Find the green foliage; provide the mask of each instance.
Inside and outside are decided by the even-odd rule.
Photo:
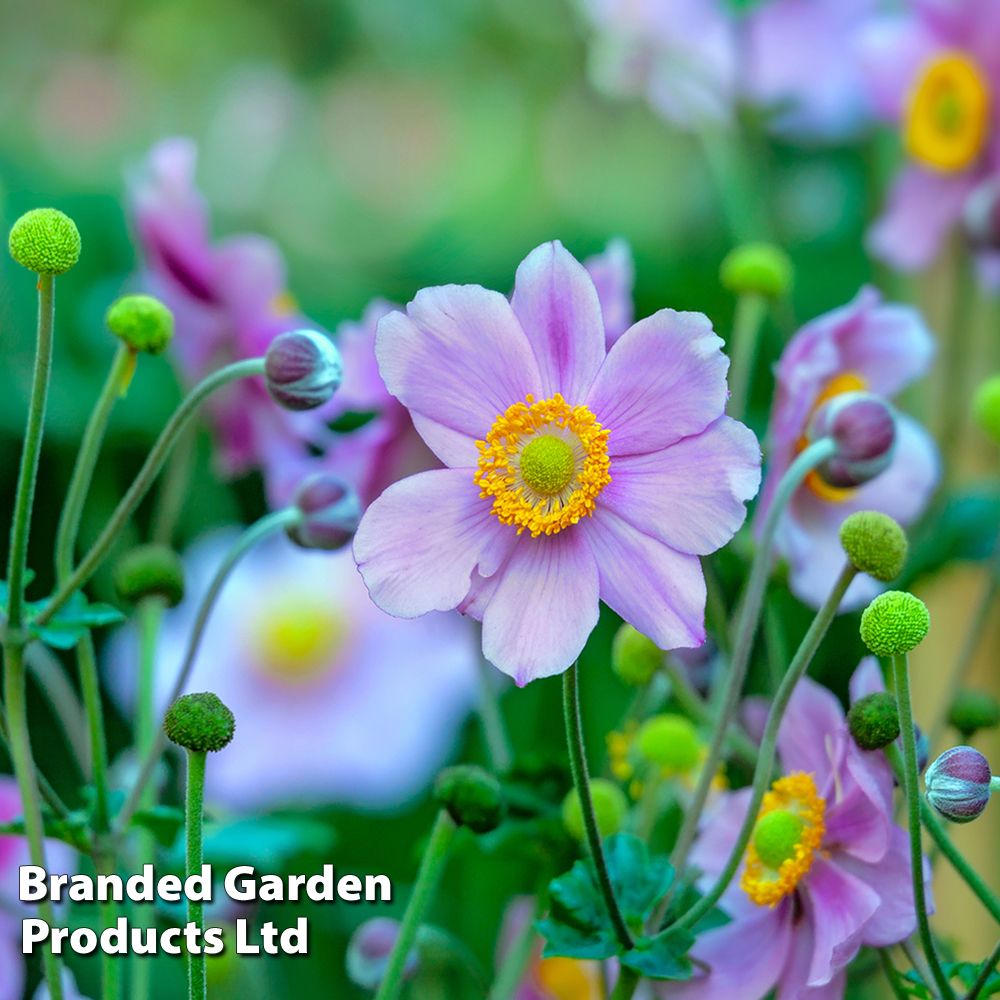
[[[44,627],[38,628],[33,624],[34,620],[47,607],[48,599],[36,602],[27,602],[25,606],[27,629],[31,636],[54,648],[71,650],[89,629],[121,623],[125,617],[119,609],[103,603],[89,603],[82,593],[76,592]],[[0,581],[0,606],[6,606],[8,598],[8,589],[5,581]]]

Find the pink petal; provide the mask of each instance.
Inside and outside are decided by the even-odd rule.
[[[414,426],[425,443],[444,464],[452,468],[475,468],[479,462],[480,453],[473,438],[468,435],[413,411],[409,414]]]
[[[395,617],[412,618],[433,610],[449,610],[457,607],[470,590],[472,571],[477,568],[487,577],[496,571],[515,540],[514,530],[492,515],[492,500],[480,498],[469,469],[427,471],[392,484],[365,512],[354,541],[354,556],[374,603]]]
[[[607,346],[609,349],[634,322],[634,305],[632,296],[635,278],[635,268],[630,247],[627,241],[621,238],[616,238],[609,241],[603,253],[587,258],[584,264],[596,288],[602,311]]]
[[[600,302],[594,284],[583,266],[556,240],[534,249],[517,269],[511,306],[534,352],[542,378],[541,387],[546,399],[560,392],[569,403],[574,404],[584,397],[605,358],[605,336]]]
[[[760,483],[760,450],[754,433],[737,421],[723,415],[702,433],[684,439],[661,451],[615,458],[611,465],[611,482],[602,492],[599,503],[615,513],[643,532],[681,552],[703,555],[713,552],[729,541],[746,518],[745,502],[755,497]]]
[[[853,47],[868,84],[868,94],[877,114],[888,120],[895,121],[903,115],[918,71],[940,47],[940,41],[912,14],[895,13],[873,18],[862,28]]]
[[[862,659],[851,678],[850,683],[850,698],[852,703],[871,693],[885,692],[886,688],[880,665],[878,659],[872,655]]]
[[[681,313],[664,309],[630,327],[611,349],[588,395],[587,403],[601,424],[610,430],[608,445],[611,456],[639,454],[661,450],[687,436],[700,433],[722,414],[727,397],[726,374],[729,362],[721,350],[723,341],[713,333],[709,319],[700,313]]]
[[[844,726],[845,716],[839,701],[833,693],[807,676],[796,685],[779,727],[777,744],[784,772],[803,772],[812,774],[818,793],[824,797],[832,775],[830,754],[833,748],[832,742],[835,735]]]
[[[866,862],[877,863],[886,853],[890,840],[893,778],[882,753],[868,753],[858,748],[844,727],[834,740],[839,746],[836,753],[838,780],[834,784],[835,798],[828,799],[825,821],[824,848],[830,850],[838,848]]]
[[[600,597],[620,616],[650,638],[662,649],[700,646],[705,639],[704,616],[706,589],[700,562],[696,556],[679,553],[635,528],[609,510],[599,508],[593,517],[577,526],[585,530],[600,570]]]
[[[522,686],[528,681],[562,672],[578,657],[597,622],[599,610],[599,580],[596,562],[585,537],[575,526],[552,535],[533,538],[526,532],[519,537],[501,578],[483,613],[483,653],[488,660]]]
[[[781,974],[775,1000],[844,1000],[844,992],[846,980],[846,970],[840,969],[827,984],[819,986],[806,986],[814,948],[814,936],[812,922],[807,918],[799,920],[793,927],[788,961]]]

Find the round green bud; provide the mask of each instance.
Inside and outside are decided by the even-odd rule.
[[[995,375],[980,385],[974,395],[972,405],[973,416],[982,430],[998,444],[1000,444],[1000,375]]]
[[[75,223],[63,213],[53,208],[38,208],[25,213],[14,224],[9,235],[9,248],[12,258],[21,265],[36,273],[53,275],[62,274],[74,266],[79,257],[81,249],[81,239]]]
[[[790,258],[780,247],[769,243],[752,243],[737,247],[726,256],[720,267],[720,281],[726,289],[737,294],[752,292],[774,299],[779,298],[790,290],[794,276],[793,268]]]
[[[861,698],[851,706],[847,718],[850,733],[857,744],[862,750],[873,751],[886,747],[898,737],[901,731],[896,700],[890,693],[883,691],[869,694]]]
[[[995,696],[985,691],[969,689],[963,689],[957,693],[950,708],[948,721],[957,731],[967,738],[982,729],[992,729],[1000,725],[1000,706]]]
[[[877,655],[886,657],[909,652],[925,638],[930,626],[930,616],[924,603],[913,595],[903,591],[889,591],[876,597],[862,614],[860,630],[861,637],[866,646]]]
[[[162,352],[171,341],[174,331],[174,320],[172,312],[161,302],[152,296],[140,294],[122,296],[112,304],[106,315],[106,322],[110,330],[134,351],[156,355]]]
[[[113,572],[113,580],[120,598],[130,604],[135,604],[145,597],[159,596],[164,598],[169,607],[177,606],[184,597],[184,568],[179,556],[168,546],[153,543],[136,547],[120,559]]]
[[[619,628],[613,640],[611,654],[612,669],[627,684],[638,687],[646,686],[662,664],[664,653],[653,641],[630,625],[626,623]]]
[[[762,863],[771,869],[778,870],[783,862],[795,858],[795,849],[801,838],[804,828],[803,822],[799,816],[788,810],[778,809],[764,816],[757,822],[753,835],[753,844]]]
[[[434,796],[437,802],[446,809],[457,824],[467,826],[474,832],[480,834],[490,832],[500,824],[505,811],[505,805],[501,787],[497,779],[480,767],[473,765],[458,765],[444,769],[435,782]]]
[[[618,832],[628,807],[626,796],[618,785],[605,779],[591,779],[590,788],[598,828],[602,838]],[[561,813],[564,826],[573,838],[582,842],[586,836],[580,799],[575,787],[567,795],[562,805]]]
[[[644,756],[663,767],[668,773],[688,773],[698,764],[702,748],[695,727],[686,717],[675,714],[660,714],[646,721],[640,728],[637,735],[637,743]]]
[[[897,578],[902,571],[908,552],[908,543],[903,528],[891,517],[878,511],[860,511],[852,514],[842,523],[839,534],[841,544],[851,563],[859,570],[882,582],[889,582]]]
[[[177,699],[167,711],[164,721],[164,732],[172,742],[193,751],[220,751],[232,740],[235,728],[234,715],[215,694],[206,692],[183,695]]]

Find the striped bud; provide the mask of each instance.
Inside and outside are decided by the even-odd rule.
[[[808,432],[810,439],[815,440],[825,437],[832,437],[838,445],[837,454],[820,465],[816,471],[828,485],[839,488],[852,488],[862,485],[882,473],[891,462],[896,440],[896,427],[894,414],[890,405],[878,396],[863,392],[846,392],[833,397],[819,408],[813,417]]]
[[[343,376],[342,362],[339,351],[329,338],[313,330],[298,330],[281,334],[272,341],[265,355],[265,383],[270,396],[283,408],[295,411],[315,409],[329,401],[341,384]]]
[[[962,823],[970,822],[981,814],[989,802],[993,778],[987,760],[979,751],[967,746],[958,746],[947,750],[932,763],[925,776],[927,799],[938,812],[953,822]]]

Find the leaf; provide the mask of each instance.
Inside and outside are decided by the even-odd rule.
[[[641,938],[637,940],[636,947],[621,956],[621,963],[651,979],[684,981],[691,978],[693,971],[692,962],[686,956],[695,941],[695,935],[685,929],[669,929],[651,938]]]
[[[277,868],[301,854],[326,854],[337,837],[331,825],[308,817],[280,814],[268,816],[242,818],[229,823],[207,826],[205,831],[204,848],[205,862],[222,867],[244,864],[260,868]],[[183,845],[176,845],[173,853],[179,865],[183,856]]]
[[[905,991],[910,995],[919,998],[919,1000],[931,1000],[932,994],[916,971],[910,970],[901,977],[901,983]]]
[[[78,592],[72,596],[64,607],[60,609],[44,628],[38,629],[33,624],[33,620],[48,605],[48,599],[27,605],[28,630],[32,636],[55,648],[68,649],[73,648],[89,629],[121,622],[126,618],[120,610],[110,605],[98,603],[89,604],[82,593]]]
[[[577,861],[569,872],[549,883],[549,891],[553,913],[561,922],[583,930],[594,930],[604,927],[610,929],[610,921],[604,902],[588,864],[582,861]]]
[[[649,916],[658,900],[667,892],[673,881],[673,869],[666,857],[658,857],[650,860],[646,846],[640,839],[631,834],[619,833],[604,839],[604,850],[613,890],[626,923],[643,922]]]
[[[366,425],[379,415],[379,411],[370,411],[364,412],[346,411],[335,419],[327,424],[328,428],[335,433],[348,433],[358,430]]]
[[[44,832],[46,837],[67,843],[79,851],[89,853],[92,848],[84,814],[74,813],[66,820],[50,815],[43,815]],[[20,818],[0,825],[0,836],[25,836],[25,829],[23,819]]]
[[[537,931],[546,939],[542,957],[564,957],[589,960],[601,960],[609,958],[620,952],[621,948],[614,934],[609,927],[594,931],[579,929],[551,917],[535,923]]]
[[[970,962],[950,963],[942,963],[942,968],[946,976],[950,980],[957,978],[963,983],[966,991],[970,991],[983,969],[985,963],[978,964]],[[987,980],[979,995],[984,998],[1000,993],[1000,971],[995,970]]]
[[[694,886],[688,886],[682,894],[672,902],[667,915],[667,923],[671,922],[690,910],[700,901],[702,894]],[[695,935],[723,926],[731,922],[732,918],[716,905],[696,923],[691,929]]]
[[[137,812],[132,816],[131,825],[144,828],[151,832],[163,847],[168,848],[174,844],[180,829],[184,826],[185,818],[183,811],[173,807],[159,805],[147,810]]]

